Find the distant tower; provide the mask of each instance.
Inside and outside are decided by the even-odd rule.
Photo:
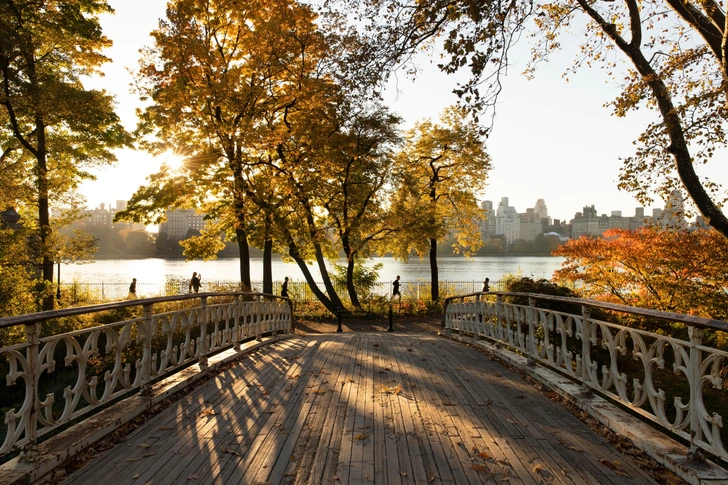
[[[534,207],[534,211],[537,216],[539,221],[543,219],[549,219],[547,206],[546,205],[544,199],[538,199]]]
[[[682,193],[680,190],[674,190],[667,199],[662,217],[662,225],[668,229],[684,229],[687,227],[687,223],[684,212],[684,201]]]

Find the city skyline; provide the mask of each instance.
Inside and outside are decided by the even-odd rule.
[[[599,212],[608,214],[616,210],[628,215],[643,206],[630,194],[616,189],[621,158],[633,154],[633,141],[653,116],[647,109],[625,118],[614,118],[603,105],[618,95],[619,85],[608,81],[598,69],[580,71],[567,82],[562,79],[562,72],[569,64],[572,52],[558,52],[537,72],[535,80],[530,81],[519,74],[526,66],[528,46],[523,40],[512,55],[513,61],[497,106],[498,112],[492,132],[486,144],[493,163],[485,193],[476,195],[479,200],[498,200],[507,196],[515,207],[528,207],[540,198],[547,200],[553,218],[568,220],[573,217],[574,209],[594,204]],[[114,16],[104,15],[101,20],[105,34],[115,42],[105,54],[114,61],[105,67],[106,78],[88,80],[89,87],[104,88],[116,96],[119,114],[128,130],[136,125],[135,109],[142,105],[128,89],[131,78],[126,68],[135,69],[139,48],[152,43],[148,33],[157,26],[157,20],[164,15],[165,1],[111,0],[110,4],[118,13]],[[435,66],[436,55],[420,57],[421,75],[414,81],[401,75],[393,78],[384,94],[384,102],[405,119],[404,129],[425,117],[436,119],[443,108],[456,102],[456,98],[451,91],[459,77],[443,75]],[[142,152],[121,149],[117,165],[95,171],[99,181],[84,182],[80,190],[91,208],[120,199],[128,200],[149,174],[157,170],[162,161]],[[700,173],[719,183],[728,179],[728,169],[717,167],[700,167]],[[646,210],[662,207],[665,203],[657,198]]]

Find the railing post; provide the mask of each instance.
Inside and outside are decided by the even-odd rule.
[[[207,332],[208,314],[207,301],[207,297],[203,295],[200,299],[200,311],[201,315],[200,326],[200,336],[199,357],[199,364],[202,369],[208,369],[208,359],[207,355],[208,349],[207,339],[208,341]]]
[[[341,333],[339,332],[343,332],[342,325],[342,308],[340,307],[338,308],[337,309],[337,320],[338,324],[336,332]]]
[[[503,297],[499,293],[496,297],[495,310],[495,322],[497,326],[497,330],[494,332],[495,336],[498,341],[504,341],[502,318],[503,306]],[[496,347],[501,346],[497,342]]]
[[[153,304],[143,304],[142,338],[143,350],[141,371],[142,373],[140,395],[147,397],[152,395],[151,383],[152,347],[153,326],[152,317]]]
[[[538,348],[536,340],[536,322],[537,318],[536,299],[532,297],[529,297],[528,302],[529,306],[528,313],[528,340],[527,347],[528,355],[526,365],[531,366],[535,366],[538,359],[539,359]],[[520,331],[520,324],[519,326],[518,325]]]
[[[577,369],[578,377],[581,383],[581,395],[588,396],[592,394],[592,387],[588,384],[592,382],[591,375],[591,328],[592,324],[591,319],[591,308],[585,305],[581,305],[582,321],[582,339],[581,362],[581,369]]]
[[[688,410],[690,425],[690,445],[687,455],[689,459],[700,462],[705,461],[705,456],[700,447],[695,444],[696,441],[702,441],[703,437],[702,430],[700,423],[699,410],[703,407],[703,403],[697,401],[703,397],[700,388],[702,386],[701,379],[702,352],[699,348],[702,343],[703,330],[689,325],[688,332],[690,343],[690,360],[687,366],[690,391],[689,406]]]
[[[40,366],[39,357],[39,339],[41,323],[25,324],[26,341],[29,345],[27,352],[28,368],[32,375],[30,377],[32,384],[30,387],[30,408],[28,412],[28,417],[25,428],[28,439],[28,444],[24,445],[20,456],[22,461],[31,462],[37,461],[40,457],[37,445],[38,406],[39,402],[38,396],[39,390]]]
[[[388,316],[388,326],[387,331],[390,332],[394,331],[393,324],[393,312],[391,304],[389,305]]]
[[[240,295],[233,295],[233,308],[234,320],[233,333],[234,351],[240,351],[241,349],[240,340],[241,342],[240,333],[241,335],[240,326],[240,315],[241,311],[240,300]]]

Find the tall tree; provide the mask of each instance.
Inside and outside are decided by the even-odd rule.
[[[242,3],[236,0],[176,0],[169,2],[166,19],[153,34],[155,46],[145,52],[138,75],[140,92],[152,102],[142,113],[140,131],[153,138],[148,148],[157,153],[175,146],[192,153],[186,177],[193,184],[178,193],[187,198],[191,192],[196,200],[205,201],[214,193],[218,200],[215,212],[232,225],[239,246],[241,283],[250,289],[249,232],[253,222],[246,218],[255,211],[250,205],[248,182],[255,176],[252,161],[260,157],[260,130],[269,119],[284,120],[308,86],[308,79],[320,75],[322,62],[329,47],[315,23],[316,17],[310,8],[289,0],[264,0]],[[139,189],[148,196],[145,204],[131,204],[125,216],[135,212],[139,215],[143,206],[152,207],[148,201],[154,195],[145,189]],[[167,191],[160,195],[160,201],[172,202]],[[190,202],[177,199],[176,204]],[[162,209],[158,202],[153,208]],[[264,216],[258,225],[264,225]],[[132,198],[133,203],[142,199]]]
[[[418,123],[407,134],[407,139],[404,147],[398,156],[402,179],[394,204],[400,217],[413,221],[413,230],[407,231],[396,237],[392,249],[395,255],[406,259],[412,250],[421,257],[429,253],[431,272],[431,294],[433,302],[439,299],[439,291],[437,259],[437,245],[451,232],[456,240],[454,249],[468,254],[477,250],[482,244],[478,223],[485,217],[474,195],[484,190],[491,161],[486,151],[482,133],[477,124],[466,119],[465,111],[452,107],[446,109],[438,123],[434,123],[429,119]]]
[[[2,159],[12,158],[18,164],[13,173],[17,185],[24,185],[29,198],[15,201],[14,205],[34,206],[38,219],[24,223],[37,231],[36,257],[39,261],[41,280],[45,285],[42,308],[48,310],[54,307],[52,294],[49,290],[53,279],[53,229],[50,216],[50,205],[78,187],[81,180],[92,178],[87,170],[91,166],[116,161],[111,149],[130,144],[130,137],[122,127],[114,111],[112,98],[104,91],[85,89],[81,81],[83,76],[99,75],[98,67],[108,60],[99,52],[112,43],[102,34],[98,19],[99,14],[113,12],[105,0],[3,0],[0,4],[0,102],[2,109],[0,135]]]
[[[718,148],[726,145],[726,116],[728,112],[728,63],[726,6],[711,0],[656,0],[648,2],[629,0],[598,2],[587,0],[558,0],[537,5],[529,0],[494,2],[488,0],[382,1],[370,0],[363,2],[344,0],[332,4],[359,10],[369,21],[368,30],[374,43],[370,55],[386,74],[427,44],[441,38],[445,54],[441,69],[450,74],[463,68],[471,71],[470,80],[454,89],[464,102],[477,110],[494,107],[509,61],[510,47],[526,32],[532,33],[534,63],[527,69],[529,73],[554,50],[563,48],[562,33],[572,28],[585,33],[573,69],[602,62],[606,73],[622,86],[623,92],[612,104],[616,117],[645,106],[656,109],[660,117],[639,136],[635,155],[625,158],[618,187],[633,192],[641,203],[649,204],[653,190],[664,198],[681,184],[707,222],[728,238],[728,220],[721,208],[726,201],[725,191],[713,181],[698,176],[694,165],[708,162]],[[629,68],[621,70],[622,60]]]
[[[338,238],[338,243],[347,258],[346,275],[346,285],[350,300],[355,307],[361,307],[354,282],[355,266],[374,251],[374,245],[401,228],[396,220],[390,217],[386,208],[387,186],[395,183],[393,166],[394,158],[392,151],[400,142],[397,126],[401,120],[380,106],[374,105],[369,109],[350,113],[351,109],[344,109],[341,129],[329,137],[328,156],[332,158],[331,173],[323,177],[326,193],[322,200],[323,207]]]

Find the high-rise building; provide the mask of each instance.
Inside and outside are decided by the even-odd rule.
[[[515,208],[508,205],[509,201],[508,197],[503,197],[499,203],[496,215],[496,234],[503,235],[507,244],[511,244],[520,238],[520,217]]]
[[[484,240],[491,235],[496,234],[496,213],[493,207],[493,202],[489,200],[483,200],[481,203],[481,208],[484,212],[485,219],[481,222],[481,233]]]
[[[165,233],[169,239],[176,240],[184,239],[187,235],[190,229],[200,231],[205,225],[204,214],[198,214],[195,210],[191,209],[182,210],[183,209],[167,210],[165,214],[167,220],[160,225],[159,230],[160,234]]]

